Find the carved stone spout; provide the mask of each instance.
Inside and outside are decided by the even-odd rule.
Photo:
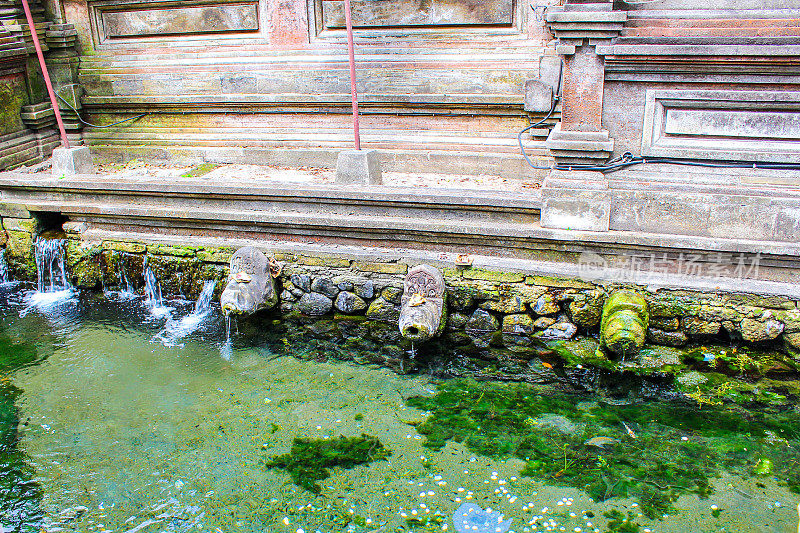
[[[275,306],[279,300],[271,270],[270,261],[264,253],[250,246],[241,248],[234,253],[230,260],[230,270],[229,279],[225,288],[220,297],[221,308],[225,314],[250,314],[263,309],[269,309]]]
[[[429,265],[419,265],[409,270],[404,282],[404,291],[401,301],[401,312],[399,320],[399,328],[403,337],[415,341],[425,341],[441,333],[445,324],[445,285],[443,277],[439,270]]]
[[[601,321],[601,346],[611,353],[624,356],[636,355],[644,345],[649,321],[649,314],[646,300],[640,295],[634,292],[626,290],[621,290],[614,293],[607,299],[603,309]]]

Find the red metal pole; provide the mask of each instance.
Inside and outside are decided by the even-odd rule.
[[[345,14],[348,41],[349,63],[353,117],[355,144],[355,150],[361,150],[360,142],[359,117],[357,94],[354,52],[354,42],[352,24],[350,0],[344,0]]]
[[[30,8],[27,0],[22,0],[24,10],[31,33],[34,45],[38,58],[48,93],[55,115],[59,130],[63,147],[69,149],[70,145],[68,140],[55,94],[51,82],[39,41],[37,32],[34,23]]]

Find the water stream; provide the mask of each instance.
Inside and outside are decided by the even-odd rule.
[[[5,256],[5,248],[0,251],[0,284],[4,284],[9,282],[8,268]]]
[[[154,338],[154,339],[168,346],[180,346],[179,341],[198,330],[209,316],[213,310],[212,303],[216,281],[211,280],[204,282],[204,287],[194,305],[193,311],[189,314],[177,320],[170,314],[164,327]]]
[[[144,293],[145,295],[145,302],[153,317],[160,318],[168,316],[173,309],[164,305],[161,288],[159,283],[151,269],[145,261],[143,276],[145,281]]]
[[[37,238],[34,244],[34,255],[37,272],[37,290],[27,292],[25,296],[26,307],[19,312],[24,315],[35,309],[44,312],[58,314],[61,307],[70,302],[76,294],[67,279],[65,264],[65,251],[66,239],[51,239]]]

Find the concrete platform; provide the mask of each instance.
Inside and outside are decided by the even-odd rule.
[[[522,269],[567,277],[588,277],[612,282],[633,281],[650,286],[663,286],[707,290],[727,287],[731,290],[785,295],[797,293],[800,282],[800,242],[614,230],[598,232],[543,228],[540,224],[540,200],[536,189],[522,195],[519,191],[498,192],[460,189],[320,186],[209,180],[117,179],[84,176],[62,179],[45,179],[31,175],[7,173],[0,175],[0,217],[9,222],[27,213],[61,213],[81,235],[114,235],[143,241],[164,240],[196,244],[207,242],[271,243],[280,247],[314,246],[318,249],[378,250],[382,253],[404,253],[423,258],[472,253],[489,268],[507,271]],[[736,275],[736,264],[747,267]]]

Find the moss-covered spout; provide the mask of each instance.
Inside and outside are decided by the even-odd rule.
[[[649,321],[649,315],[646,300],[640,295],[630,290],[621,290],[612,294],[607,300],[604,306],[601,321],[601,346],[611,353],[623,356],[634,355],[638,353],[644,345]]]

